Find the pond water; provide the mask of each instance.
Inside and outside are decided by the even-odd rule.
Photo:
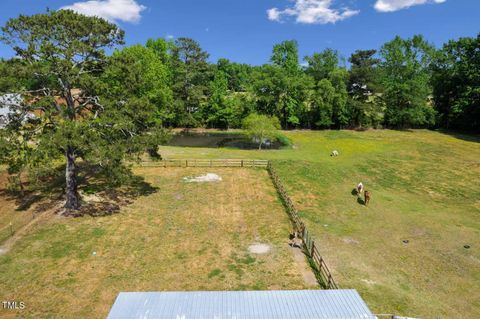
[[[174,134],[168,145],[182,147],[193,147],[220,148],[224,147],[227,148],[250,149],[258,149],[258,144],[253,142],[241,133],[178,133]],[[262,149],[277,149],[282,146],[280,143],[276,142],[269,145],[262,145]]]

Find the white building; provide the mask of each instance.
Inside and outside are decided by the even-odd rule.
[[[0,128],[4,128],[8,123],[8,115],[15,111],[22,102],[23,100],[20,94],[10,93],[11,94],[0,95]],[[27,114],[24,119],[25,121],[36,118],[35,114]]]

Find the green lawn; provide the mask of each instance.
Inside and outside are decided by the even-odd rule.
[[[310,230],[341,288],[356,288],[374,312],[429,318],[480,318],[480,139],[422,130],[404,132],[382,130],[365,132],[343,131],[298,131],[286,133],[293,143],[292,148],[264,151],[218,148],[161,146],[162,156],[169,158],[253,158],[273,160],[285,185]],[[138,199],[119,214],[110,217],[73,219],[55,218],[37,225],[4,256],[0,257],[0,291],[2,296],[28,299],[32,308],[24,317],[48,317],[63,309],[65,317],[93,317],[95,313],[105,315],[119,290],[248,289],[289,289],[304,288],[305,284],[297,270],[277,262],[290,254],[282,249],[289,225],[265,171],[228,169],[229,192],[238,196],[219,195],[215,185],[180,184],[178,180],[186,171],[138,168],[136,172],[160,189],[155,193]],[[258,237],[276,247],[268,260],[250,256],[244,247]],[[351,191],[360,180],[372,194],[370,207],[363,207]],[[220,238],[225,231],[231,244],[221,248]],[[180,276],[174,269],[193,271],[189,276]],[[200,261],[186,253],[193,250],[201,257]],[[220,215],[212,214],[212,205],[224,212]],[[335,148],[341,155],[335,158],[328,156]],[[218,217],[213,226],[206,222],[212,216]],[[208,230],[219,231],[212,239]],[[96,259],[90,255],[93,250],[99,251]],[[237,218],[240,212],[244,215],[242,224]],[[242,252],[232,256],[233,250]]]
[[[318,240],[321,250],[341,287],[357,289],[375,313],[388,313],[429,318],[480,318],[480,139],[469,136],[455,136],[437,132],[418,130],[404,132],[383,130],[373,131],[364,132],[342,131],[328,131],[316,132],[302,131],[286,133],[293,142],[293,148],[258,152],[232,149],[161,147],[162,155],[171,158],[249,158],[272,159],[306,223]],[[368,208],[361,205],[351,191],[360,180],[372,194],[371,204]],[[341,155],[335,158],[328,156],[335,148]],[[471,249],[465,249],[463,245],[470,245]]]

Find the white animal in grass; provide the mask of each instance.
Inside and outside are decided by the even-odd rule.
[[[332,151],[330,156],[334,156],[335,157],[339,155],[338,151],[336,150],[334,150]]]
[[[362,194],[364,190],[364,186],[362,182],[360,182],[356,187],[357,194],[358,196]]]

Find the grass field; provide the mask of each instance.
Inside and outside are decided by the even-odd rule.
[[[25,301],[26,309],[22,311],[0,310],[0,318],[105,318],[119,291],[212,290],[252,290],[317,288],[306,283],[302,274],[310,271],[305,262],[298,262],[287,243],[290,223],[265,170],[216,168],[208,171],[220,175],[224,180],[216,183],[185,183],[182,177],[207,173],[205,169],[185,169],[137,168],[136,173],[145,177],[156,190],[151,194],[139,198],[116,215],[97,218],[86,217],[73,219],[54,216],[36,225],[22,238],[17,241],[8,253],[0,257],[0,295],[2,300]],[[270,245],[271,252],[261,255],[250,253],[248,247],[256,242]]]
[[[375,313],[394,313],[413,317],[434,318],[480,318],[480,138],[419,130],[401,132],[381,130],[361,132],[346,131],[286,132],[294,144],[291,148],[263,151],[220,148],[166,146],[161,148],[162,156],[169,158],[253,158],[273,160],[284,183],[311,232],[315,235],[321,251],[341,288],[356,288]],[[290,255],[281,249],[289,224],[265,172],[233,169],[219,171],[229,186],[223,194],[221,184],[181,184],[178,179],[195,171],[152,169],[137,169],[159,190],[151,195],[140,198],[120,214],[109,217],[72,219],[54,218],[45,224],[38,224],[4,256],[0,257],[0,294],[26,300],[31,306],[27,316],[34,317],[44,310],[48,314],[68,310],[64,317],[93,317],[107,312],[117,291],[124,290],[269,289],[292,289],[306,287],[301,277],[289,264],[279,262]],[[258,237],[276,247],[268,257],[256,257],[254,262],[244,248]],[[360,204],[351,191],[360,180],[373,195],[369,208]],[[339,150],[340,156],[335,158],[328,156],[333,149]],[[213,226],[208,223],[209,217],[215,218]],[[93,250],[99,253],[94,259],[91,255]]]
[[[260,152],[247,150],[216,148],[162,147],[162,154],[171,158],[254,158],[275,160],[275,164],[292,198],[309,228],[319,240],[321,250],[341,287],[357,289],[375,313],[389,313],[428,318],[480,318],[480,138],[419,130],[401,132],[382,130],[364,132],[340,131],[309,132],[303,131],[286,133],[294,144],[293,148]],[[368,208],[361,205],[352,194],[352,189],[361,180],[372,193],[372,202]],[[336,159],[328,156],[334,148],[341,153]],[[471,249],[465,249],[463,245],[470,245]]]

